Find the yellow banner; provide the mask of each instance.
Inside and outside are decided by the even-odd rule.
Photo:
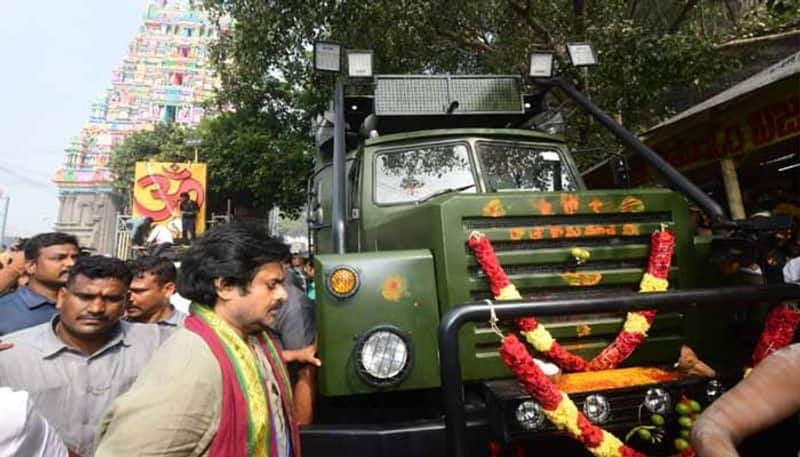
[[[739,106],[733,106],[722,112],[712,112],[699,124],[692,128],[685,128],[679,135],[672,135],[664,140],[646,141],[667,161],[678,168],[688,170],[722,158],[739,156],[775,143],[800,135],[800,94],[797,77],[775,85],[739,102]]]
[[[175,227],[173,221],[180,222],[180,194],[186,192],[197,204],[199,208],[196,221],[196,233],[202,233],[205,229],[206,199],[206,164],[199,163],[137,162],[135,166],[132,213],[133,217],[150,216],[156,224],[164,225],[172,229]]]

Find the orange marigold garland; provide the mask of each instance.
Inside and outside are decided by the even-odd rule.
[[[616,367],[627,358],[643,342],[656,314],[654,309],[628,313],[623,329],[609,346],[589,362],[563,348],[541,324],[533,317],[517,319],[515,322],[521,333],[536,350],[544,354],[564,371],[578,371],[603,370]],[[486,236],[478,232],[473,232],[470,236],[468,243],[488,279],[493,294],[497,300],[513,300],[522,298],[516,288],[510,281],[498,261],[491,243]],[[669,285],[667,280],[671,264],[671,258],[674,251],[675,237],[670,231],[660,230],[651,235],[651,249],[647,269],[640,284],[640,292],[665,291]]]

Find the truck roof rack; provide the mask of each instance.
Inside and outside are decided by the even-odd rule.
[[[366,118],[373,114],[378,121],[378,130],[381,135],[429,129],[472,128],[507,128],[511,127],[530,128],[525,122],[532,117],[544,111],[544,92],[524,96],[522,78],[514,75],[485,75],[481,76],[449,75],[377,75],[374,79],[374,94],[345,96],[345,119],[348,132],[359,132]],[[317,146],[327,143],[330,134],[317,134]],[[322,122],[320,127],[331,122]]]

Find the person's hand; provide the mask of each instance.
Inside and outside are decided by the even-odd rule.
[[[292,350],[285,350],[281,352],[284,362],[294,362],[314,365],[315,366],[320,367],[322,364],[321,360],[316,357],[317,345],[315,340],[312,344],[303,348]]]
[[[12,347],[13,347],[13,343],[7,342],[0,340],[0,351],[8,349]]]

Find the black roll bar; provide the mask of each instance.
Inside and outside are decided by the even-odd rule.
[[[712,289],[696,289],[585,299],[550,300],[537,302],[527,301],[511,301],[493,304],[497,317],[502,320],[530,316],[570,315],[591,312],[620,312],[653,309],[660,311],[670,311],[689,308],[700,305],[743,304],[760,301],[774,301],[800,299],[800,286],[792,284],[775,284],[763,286],[743,286]],[[489,321],[489,306],[484,302],[472,302],[457,306],[443,316],[438,329],[441,383],[444,397],[445,420],[448,455],[454,457],[466,457],[464,396],[459,354],[458,331],[467,322]]]
[[[736,227],[735,223],[727,218],[719,205],[658,154],[643,143],[634,135],[623,127],[594,104],[576,88],[573,84],[563,77],[556,77],[537,81],[536,83],[543,86],[554,86],[559,88],[583,109],[588,114],[605,127],[623,144],[634,151],[666,178],[675,189],[681,192],[698,205],[709,217],[714,224],[725,227]]]

